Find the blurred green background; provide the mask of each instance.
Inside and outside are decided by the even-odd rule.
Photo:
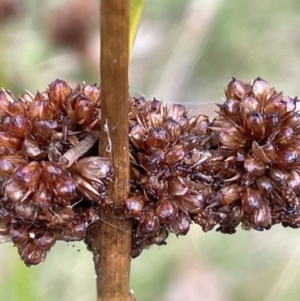
[[[149,99],[155,97],[165,103],[183,103],[195,113],[201,112],[214,117],[215,104],[222,102],[223,90],[233,76],[243,80],[250,80],[260,76],[290,96],[300,95],[299,79],[300,75],[300,0],[254,0],[250,1],[242,0],[147,0],[134,49],[130,69],[130,89],[133,96],[143,95]],[[270,231],[260,232],[238,230],[235,235],[223,235],[214,231],[203,233],[199,227],[193,226],[186,237],[169,236],[167,246],[159,247],[154,246],[132,262],[131,285],[138,301],[192,301],[196,300],[217,301],[242,301],[259,300],[272,301],[300,299],[300,249],[299,230],[286,229],[275,225]],[[61,78],[73,83],[85,81],[89,83],[99,82],[99,31],[98,2],[94,0],[37,1],[23,0],[0,0],[0,85],[18,95],[26,89],[33,92],[37,90],[43,91],[51,81]],[[0,300],[29,301],[85,301],[96,300],[94,274],[92,257],[83,243],[67,243],[59,242],[50,252],[45,262],[35,267],[28,268],[20,261],[16,249],[9,243],[0,244]]]

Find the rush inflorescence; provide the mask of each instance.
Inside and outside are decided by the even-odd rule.
[[[55,80],[45,92],[33,94],[26,92],[17,99],[9,91],[1,90],[0,95],[0,235],[9,236],[27,265],[37,264],[45,259],[47,253],[58,239],[67,241],[84,239],[87,227],[106,212],[120,218],[132,218],[132,257],[138,256],[143,249],[153,244],[164,244],[170,232],[179,235],[187,234],[192,223],[199,224],[204,232],[214,229],[223,233],[234,233],[240,223],[244,229],[267,230],[275,224],[296,228],[300,227],[300,207],[299,203],[300,189],[300,116],[296,109],[297,99],[286,96],[272,88],[261,77],[247,83],[233,78],[225,91],[226,99],[219,107],[217,116],[211,121],[204,115],[191,116],[184,106],[176,104],[167,107],[157,100],[147,101],[142,98],[129,98],[129,131],[131,171],[130,194],[120,209],[106,194],[107,184],[113,180],[113,165],[109,160],[98,156],[101,114],[101,97],[100,88],[94,85],[78,85],[74,88],[63,80]]]

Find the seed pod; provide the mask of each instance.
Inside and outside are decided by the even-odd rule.
[[[12,242],[16,245],[24,245],[28,243],[29,239],[28,230],[25,223],[25,225],[18,223],[12,225],[11,234]]]
[[[169,117],[164,121],[163,126],[167,131],[169,134],[171,138],[169,139],[173,140],[178,139],[182,132],[182,128],[180,124],[173,119],[172,117]]]
[[[246,171],[247,172],[252,176],[259,176],[263,175],[266,169],[267,165],[262,162],[254,157],[248,156],[244,163],[244,167]]]
[[[145,149],[151,148],[164,150],[168,145],[168,136],[166,131],[162,128],[157,128],[155,129],[151,129],[145,141]]]
[[[136,194],[131,197],[125,200],[123,204],[124,212],[127,218],[128,217],[133,217],[137,218],[137,217],[141,216],[143,208],[145,207],[145,197],[141,194]]]
[[[286,109],[287,113],[295,111],[296,107],[296,102],[298,101],[297,97],[293,98],[292,98],[288,96],[283,96],[282,98],[282,102],[284,102],[286,106]]]
[[[283,148],[279,149],[276,153],[276,162],[283,167],[287,168],[291,167],[296,164],[299,164],[299,157],[296,150],[294,148],[290,147],[286,148]]]
[[[34,265],[36,265],[44,261],[46,257],[47,253],[47,251],[40,249],[33,243],[29,243],[29,244],[24,247],[25,246],[17,246],[18,248],[18,252],[21,257],[24,261],[27,266]]]
[[[242,187],[235,183],[229,186],[226,186],[219,191],[218,195],[221,201],[224,205],[231,204],[240,199],[241,194],[242,190]]]
[[[87,99],[78,99],[75,104],[75,109],[74,107],[75,113],[76,123],[79,124],[83,124],[87,125],[91,123],[93,120],[93,116],[96,104]]]
[[[175,164],[183,159],[188,153],[187,149],[182,145],[176,145],[172,147],[167,149],[165,152],[165,161],[166,163],[171,165]]]
[[[254,112],[259,112],[259,103],[257,99],[252,96],[250,96],[246,98],[242,101],[242,106],[245,114],[250,114]]]
[[[285,183],[289,175],[289,173],[288,172],[278,168],[272,167],[269,172],[268,175],[274,183],[280,187],[283,184],[281,183]]]
[[[87,157],[79,160],[73,164],[73,168],[82,176],[88,180],[97,182],[101,184],[103,184],[103,179],[104,181],[108,181],[112,175],[113,173],[112,167],[110,162],[107,158],[99,157]]]
[[[53,187],[55,195],[60,198],[62,199],[62,204],[67,205],[72,199],[76,197],[76,183],[74,179],[73,178],[61,177],[60,179],[59,177],[55,183],[55,187]]]
[[[155,210],[155,213],[161,221],[168,224],[169,223],[174,219],[178,211],[175,202],[170,198],[165,197],[161,199],[160,199],[158,203],[158,205]]]
[[[253,210],[261,208],[263,203],[261,195],[259,191],[251,187],[247,187],[241,194],[242,207],[244,212],[247,213],[252,213]]]
[[[255,229],[261,231],[265,229],[268,229],[271,225],[271,214],[269,206],[265,204],[263,204],[261,208],[257,209],[256,208],[250,216],[251,224],[251,226]]]
[[[247,94],[247,89],[245,83],[241,81],[236,79],[233,77],[231,82],[227,85],[227,90],[226,88],[225,92],[227,99],[232,98],[234,98],[240,100],[246,96]]]
[[[56,236],[54,232],[49,230],[42,234],[37,234],[34,240],[34,242],[37,247],[38,248],[42,250],[49,251],[54,244],[56,240]]]
[[[208,130],[208,126],[210,125],[208,117],[205,115],[199,114],[201,115],[198,115],[189,119],[189,124],[186,130],[190,133],[200,136],[206,135]]]
[[[35,161],[33,161],[28,164],[19,166],[15,171],[13,175],[13,179],[28,189],[32,191],[36,189],[37,184],[40,179],[42,175],[42,170],[39,163]]]
[[[259,141],[263,139],[265,134],[265,130],[264,119],[262,115],[260,113],[256,112],[252,112],[244,119],[244,123],[245,133],[249,140],[254,140]]]
[[[154,235],[159,231],[160,227],[160,225],[159,218],[151,212],[143,212],[143,213],[140,218],[139,223],[138,230],[140,234],[145,234],[143,235],[149,234]]]
[[[299,192],[300,186],[300,177],[299,173],[293,170],[292,170],[288,177],[286,181],[287,184],[291,189],[296,191]]]
[[[206,204],[205,202],[207,197],[206,192],[202,191],[189,190],[189,192],[184,195],[180,196],[175,196],[174,199],[175,200],[177,205],[183,212],[196,213],[200,211],[205,209]]]
[[[42,160],[41,165],[43,169],[43,177],[46,182],[50,182],[50,183],[55,181],[61,176],[63,172],[61,168],[58,164],[54,162],[43,161]]]
[[[178,213],[172,221],[171,225],[170,223],[171,231],[177,235],[186,235],[189,230],[190,226],[190,220],[189,220],[187,215],[182,212],[178,212]]]
[[[186,194],[188,190],[188,186],[186,181],[184,178],[180,177],[176,178],[172,178],[169,180],[168,181],[168,191],[169,195],[172,195],[177,196]]]
[[[270,87],[268,83],[264,80],[261,78],[259,77],[255,79],[252,86],[252,92],[254,96],[259,102],[264,103],[266,100],[270,92]]]
[[[256,141],[253,141],[252,144],[252,149],[253,155],[263,162],[266,163],[272,163],[275,158],[275,150],[272,144],[266,144],[260,147]]]
[[[66,82],[63,80],[56,79],[55,81],[50,84],[48,89],[49,99],[53,108],[54,109],[58,111],[62,110],[62,107],[65,102],[70,95],[72,90],[71,86]]]
[[[138,157],[140,164],[145,170],[150,171],[153,173],[159,169],[159,163],[164,160],[164,151],[160,149],[156,149],[151,152],[148,153],[148,151],[146,154],[138,153]]]
[[[221,115],[234,120],[237,120],[237,114],[240,110],[240,101],[235,99],[229,98],[231,99],[227,99],[223,104],[219,106]]]
[[[50,103],[48,99],[40,98],[36,97],[32,102],[30,105],[28,113],[28,117],[31,122],[38,121],[49,120],[53,119],[53,118],[55,115],[52,110],[50,106]]]
[[[285,124],[286,126],[294,129],[295,131],[296,129],[298,130],[300,126],[300,113],[298,112],[292,112],[294,113],[290,114],[289,115],[285,120]]]
[[[272,191],[273,190],[273,186],[270,180],[264,175],[256,179],[256,185],[260,192],[263,197],[268,197]]]
[[[236,127],[228,127],[230,128],[225,128],[221,130],[219,137],[220,142],[222,145],[220,146],[224,149],[230,149],[235,150],[239,148],[239,147],[243,147],[245,146],[247,141],[245,137],[242,136]]]
[[[31,202],[27,200],[19,202],[18,201],[15,205],[15,211],[18,217],[21,218],[28,220],[30,220],[34,222],[36,219],[38,211],[36,206]]]
[[[141,125],[137,124],[130,129],[130,131],[129,135],[131,143],[139,150],[143,149],[143,142],[145,138],[146,132],[147,132],[145,127]]]
[[[4,187],[4,195],[10,200],[8,201],[16,202],[21,201],[25,195],[26,193],[26,189],[19,183],[10,178],[6,183]]]
[[[40,148],[38,141],[37,141],[32,137],[28,135],[27,135],[23,141],[22,146],[22,151],[24,155],[32,159],[40,160],[46,157],[47,155],[47,153]]]
[[[42,142],[44,144],[48,145],[54,130],[57,130],[59,126],[57,122],[58,121],[53,120],[49,121],[47,120],[43,120],[45,121],[37,121],[33,123],[31,134],[38,142]]]
[[[47,210],[52,206],[54,201],[53,198],[53,193],[51,189],[47,189],[47,188],[44,182],[40,182],[36,191],[33,195],[32,201],[34,205],[46,211]]]
[[[275,138],[273,141],[274,144],[284,145],[288,145],[293,143],[294,142],[296,138],[296,134],[293,128],[285,126],[283,126],[277,134]]]
[[[283,98],[282,92],[278,92],[280,93],[277,93],[271,97],[266,100],[264,107],[264,113],[267,114],[275,113],[279,114],[281,118],[285,117],[287,110],[286,103],[282,101],[282,96]]]
[[[11,117],[9,117],[7,116],[2,118],[2,126],[3,130],[8,132],[18,138],[24,138],[27,132],[29,132],[31,128],[31,125],[27,118],[25,118],[19,115]]]
[[[79,195],[84,197],[94,202],[98,202],[101,200],[101,196],[99,192],[85,179],[78,174],[74,173],[73,172],[72,177],[76,183],[77,188],[77,192]]]
[[[143,176],[142,178],[141,176],[140,182],[141,186],[151,195],[156,197],[162,195],[166,186],[166,183],[164,179],[159,178],[156,176]]]
[[[0,177],[8,177],[13,174],[14,170],[21,165],[27,164],[25,163],[27,162],[23,157],[19,156],[0,156]]]
[[[14,135],[7,132],[0,131],[0,154],[9,155],[13,155],[18,151],[20,150],[22,141],[21,139],[14,136]]]
[[[187,116],[187,112],[185,107],[183,105],[177,104],[173,104],[168,108],[166,116],[169,117],[173,118],[176,122],[180,123],[181,120],[182,122],[182,117],[186,117]]]
[[[100,89],[95,85],[85,85],[83,91],[84,95],[88,97],[88,99],[94,103],[94,102],[98,102],[100,99]]]

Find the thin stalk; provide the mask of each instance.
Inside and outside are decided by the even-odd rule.
[[[101,0],[101,61],[100,65],[101,75],[101,108],[102,112],[99,151],[99,156],[108,157],[112,162],[114,170],[114,175],[112,183],[108,189],[108,196],[114,203],[117,208],[128,195],[129,189],[129,149],[128,130],[129,126],[128,115],[128,100],[129,96],[128,87],[129,36],[129,0]],[[129,292],[131,233],[131,222],[118,217],[111,208],[105,208],[100,213],[102,222],[97,222],[90,226],[87,240],[93,253],[97,278],[97,287],[98,301],[128,301],[133,299]]]

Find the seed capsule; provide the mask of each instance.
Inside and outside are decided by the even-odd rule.
[[[159,219],[157,216],[152,213],[148,212],[144,212],[140,218],[139,223],[139,228],[138,226],[139,232],[139,233],[144,234],[149,234],[154,235],[158,232],[160,228],[160,224]]]
[[[39,163],[35,161],[33,161],[28,164],[20,166],[15,170],[13,177],[13,179],[26,187],[30,190],[35,190],[36,186],[42,175],[42,170]]]
[[[283,167],[287,167],[285,168],[291,167],[295,164],[298,164],[299,162],[299,158],[296,150],[290,147],[283,149],[279,149],[276,153],[276,162]]]
[[[22,140],[19,138],[14,136],[14,135],[7,132],[0,131],[0,154],[10,155],[14,155],[16,152],[20,150]]]
[[[173,233],[177,234],[178,235],[186,235],[189,230],[190,226],[190,222],[187,216],[187,215],[182,212],[180,214],[178,211],[178,213],[175,217],[170,226]]]
[[[261,78],[259,77],[255,79],[252,86],[252,92],[255,98],[260,102],[264,103],[266,100],[270,92],[270,87],[268,83],[264,80]]]
[[[266,144],[260,147],[256,141],[253,141],[252,145],[252,149],[253,155],[263,162],[266,163],[272,163],[275,158],[275,150],[272,144]]]
[[[56,240],[56,236],[54,232],[50,231],[46,231],[45,233],[36,235],[34,242],[37,247],[38,248],[42,250],[49,251],[54,244]]]
[[[44,182],[42,182],[40,183],[39,184],[35,194],[34,192],[34,194],[32,200],[34,205],[46,211],[47,210],[52,206],[54,201],[53,198],[53,193],[51,189],[47,189],[47,188]]]
[[[183,159],[188,153],[187,149],[182,145],[176,145],[172,147],[167,149],[165,152],[165,162],[168,164],[175,164]]]
[[[248,156],[244,163],[244,167],[246,171],[247,172],[252,176],[259,176],[263,175],[265,170],[266,170],[266,164],[265,164],[259,160],[253,157]]]
[[[240,147],[244,147],[247,141],[245,137],[241,135],[241,134],[236,127],[230,127],[228,128],[222,129],[222,131],[220,133],[219,138],[222,145],[221,146],[222,148],[227,149],[232,149],[234,150],[239,148]]]
[[[181,177],[177,177],[179,178],[173,178],[168,181],[168,191],[169,195],[180,196],[178,195],[183,195],[188,192],[188,187],[187,183],[185,179]]]
[[[233,184],[229,186],[226,186],[219,191],[218,195],[221,201],[224,205],[229,204],[231,204],[239,199],[241,195],[242,189],[242,187],[237,184]]]
[[[113,173],[112,168],[110,161],[106,158],[98,157],[87,157],[79,160],[73,164],[74,169],[82,176],[91,181],[99,182],[101,185],[103,180],[109,180],[109,179],[112,174]]]
[[[145,200],[144,196],[140,194],[137,194],[133,196],[132,197],[125,200],[123,205],[125,213],[127,217],[139,217],[142,213],[142,211],[145,205]]]
[[[227,86],[227,90],[226,88],[225,92],[227,99],[232,98],[234,98],[240,100],[246,96],[247,94],[247,89],[245,83],[241,81],[234,78],[232,78],[232,80]]]
[[[13,174],[14,171],[18,166],[26,164],[27,161],[22,157],[20,156],[0,156],[0,177],[8,177]]]
[[[154,129],[151,129],[145,141],[145,145],[147,149],[147,144],[151,150],[151,148],[164,150],[167,146],[168,145],[167,132],[162,128],[158,128]]]
[[[262,115],[260,113],[256,112],[251,112],[244,120],[245,133],[249,140],[254,140],[259,141],[263,139],[265,134],[265,130],[264,119]]]
[[[10,178],[6,183],[4,187],[4,195],[10,200],[8,201],[17,202],[21,200],[22,200],[26,193],[26,190],[22,185]]]
[[[175,201],[170,198],[162,198],[158,203],[158,205],[155,210],[155,213],[162,222],[169,223],[174,219],[177,213],[177,207],[174,202]]]
[[[62,80],[57,79],[49,85],[48,91],[50,103],[51,102],[52,107],[59,111],[62,110],[62,107],[65,102],[70,95],[72,90],[71,86],[66,82]]]
[[[25,200],[27,201],[17,202],[15,205],[15,211],[18,217],[21,218],[28,220],[35,221],[37,216],[38,211],[37,209],[32,202]]]
[[[86,85],[83,90],[84,95],[88,97],[89,100],[93,102],[93,103],[98,101],[100,97],[100,89],[95,85]]]
[[[54,191],[56,196],[61,198],[63,203],[64,204],[68,204],[72,199],[76,197],[76,184],[73,178],[58,178],[58,179],[55,183]]]

